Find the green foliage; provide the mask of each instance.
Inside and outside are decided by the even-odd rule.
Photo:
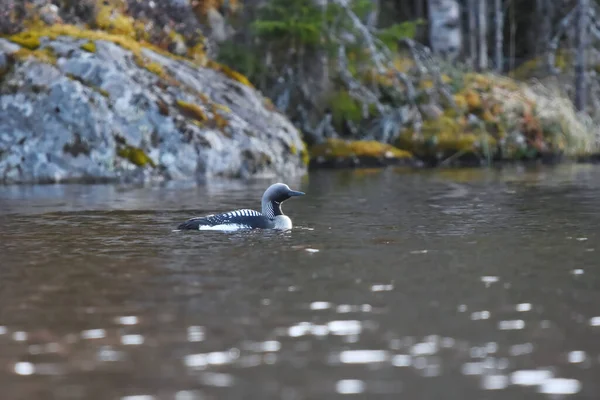
[[[217,59],[219,63],[231,66],[235,66],[239,71],[239,72],[252,79],[264,72],[265,68],[259,57],[259,54],[251,48],[242,44],[231,41],[223,43],[220,47]]]
[[[362,104],[354,98],[345,90],[341,90],[334,93],[329,97],[328,102],[330,106],[332,114],[333,124],[337,129],[341,130],[345,121],[350,121],[356,123],[360,123],[363,119],[363,113]],[[370,105],[367,110],[369,116],[377,115],[377,109],[372,105]]]
[[[354,13],[361,19],[367,17],[368,14],[372,11],[373,11],[373,1],[371,0],[354,0],[352,3],[351,8]]]
[[[334,16],[332,12],[334,6],[327,6],[324,10],[312,2],[308,2],[301,0],[270,0],[260,11],[257,20],[252,23],[251,27],[255,34],[263,39],[279,42],[297,41],[297,44],[312,45],[316,45],[320,43],[325,24],[332,22]]]
[[[329,102],[331,106],[333,123],[336,128],[340,128],[345,120],[356,122],[360,121],[362,117],[361,105],[346,91],[340,91],[335,93],[330,97]]]
[[[399,40],[407,38],[412,39],[415,37],[418,26],[422,25],[426,22],[421,19],[411,21],[407,21],[400,23],[394,24],[384,29],[379,31],[377,35],[382,42],[388,47],[394,49]]]

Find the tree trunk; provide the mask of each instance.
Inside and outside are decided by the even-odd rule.
[[[553,20],[555,13],[555,8],[557,5],[551,0],[536,0],[535,12],[539,19],[540,24],[536,31],[537,39],[535,43],[535,54],[538,55],[544,53],[548,50],[547,47],[552,37],[553,24]]]
[[[589,0],[579,0],[578,5],[578,13],[576,22],[577,26],[577,50],[575,64],[575,106],[578,111],[583,111],[586,107],[587,100],[586,79],[585,69],[586,67],[586,48],[588,40],[588,34],[589,22],[588,18],[589,6]]]
[[[448,59],[453,60],[458,56],[461,51],[462,45],[462,39],[460,19],[460,7],[457,0],[428,0],[429,20],[429,36],[431,48],[434,53]]]
[[[488,66],[488,60],[487,33],[487,8],[486,6],[487,0],[479,0],[478,15],[479,53],[479,61],[478,65],[480,70],[483,71],[487,70]]]
[[[415,15],[414,15],[416,19],[423,19],[425,18],[424,7],[424,1],[422,0],[414,0],[415,11]]]
[[[494,7],[495,29],[495,69],[497,73],[502,73],[503,69],[503,30],[504,22],[503,7],[502,0],[494,0]]]
[[[470,62],[471,68],[475,68],[477,58],[477,13],[476,0],[468,0],[467,7],[468,5],[468,12],[469,34],[469,52]]]

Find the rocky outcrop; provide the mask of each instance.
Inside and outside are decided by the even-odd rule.
[[[210,63],[202,65],[149,48],[133,48],[108,35],[101,38],[81,32],[74,36],[63,34],[42,34],[0,40],[0,183],[182,180],[209,177],[240,177],[294,175],[303,173],[306,168],[306,151],[300,135],[286,117],[275,111],[271,103],[234,72]]]

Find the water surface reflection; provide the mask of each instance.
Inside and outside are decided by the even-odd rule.
[[[284,207],[297,226],[292,232],[206,233],[172,232],[174,226],[191,215],[242,207],[256,208],[266,182],[153,187],[93,186],[13,186],[0,188],[0,300],[0,386],[6,399],[303,399],[365,398],[474,399],[596,399],[600,390],[600,273],[596,256],[600,216],[600,168],[585,166],[565,166],[551,169],[457,170],[409,172],[405,170],[317,172],[303,182],[289,182],[309,195]]]

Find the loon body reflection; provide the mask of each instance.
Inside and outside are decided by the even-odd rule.
[[[262,208],[262,213],[251,209],[240,209],[224,213],[194,218],[180,224],[177,229],[182,230],[212,230],[233,231],[245,229],[264,229],[287,230],[292,228],[292,222],[290,218],[283,214],[280,204],[292,197],[305,195],[303,192],[291,190],[288,185],[281,183],[275,183],[268,188],[264,193],[261,200]]]

